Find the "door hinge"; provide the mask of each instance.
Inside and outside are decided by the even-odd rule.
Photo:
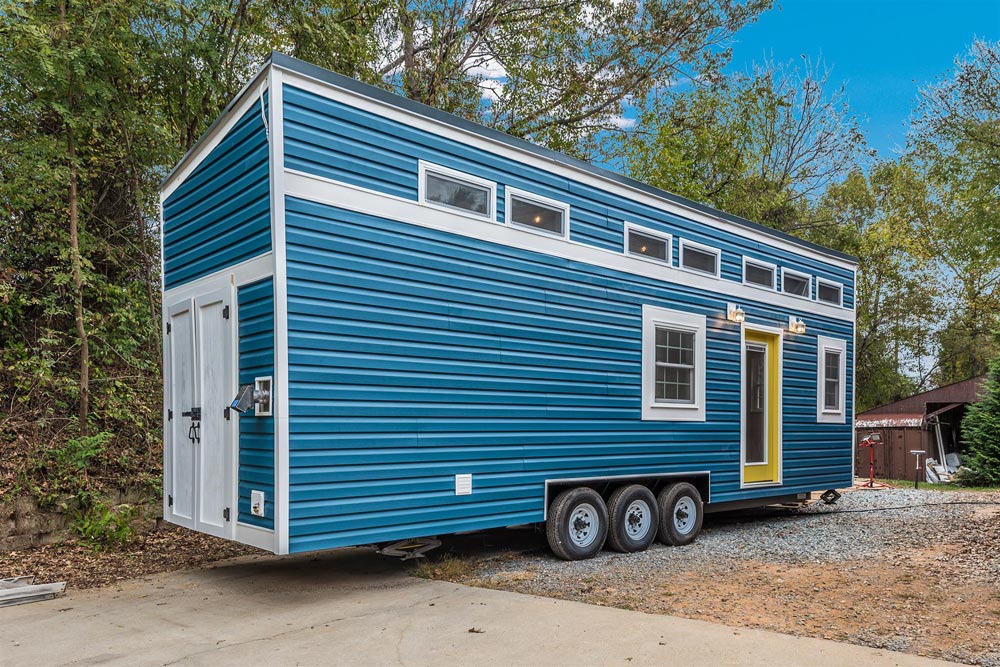
[[[173,505],[173,499],[172,495],[168,495],[168,507],[172,507]]]
[[[166,333],[169,335],[171,332],[171,324],[168,322],[166,325]]]
[[[230,319],[230,307],[229,305],[225,305],[223,309],[222,314],[223,318],[227,320]]]
[[[228,406],[224,408],[224,416],[227,421],[231,419],[230,411],[230,407]]]
[[[223,514],[225,521],[230,521],[230,507],[229,509],[228,507],[224,509]]]
[[[173,413],[172,409],[168,409],[168,415],[167,417],[168,421],[173,419]]]

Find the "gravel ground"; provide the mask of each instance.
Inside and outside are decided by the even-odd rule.
[[[702,534],[693,544],[682,547],[655,546],[640,554],[622,554],[606,551],[591,560],[570,562],[557,560],[547,550],[544,535],[524,531],[517,538],[503,533],[451,544],[451,554],[423,574],[476,585],[750,627],[757,627],[945,658],[972,664],[1000,667],[1000,493],[945,492],[905,489],[849,490],[835,506],[818,503],[796,510],[780,509],[707,516]],[[497,551],[515,545],[518,551]]]
[[[712,562],[753,560],[774,563],[827,563],[871,559],[936,543],[952,543],[978,509],[1000,506],[1000,494],[978,494],[900,489],[886,489],[874,491],[862,490],[846,493],[834,506],[816,503],[799,510],[762,510],[729,515],[708,515],[702,534],[693,544],[679,547],[667,547],[657,544],[644,553],[624,554],[606,551],[591,560],[568,562],[557,560],[544,549],[515,560],[501,558],[484,563],[480,576],[532,566],[541,574],[558,574],[560,578],[572,573],[579,575],[604,573],[609,565],[627,562],[630,569],[680,572]],[[971,573],[994,578],[1000,576],[1000,548],[970,564]]]

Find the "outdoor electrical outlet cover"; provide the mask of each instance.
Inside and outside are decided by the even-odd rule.
[[[262,517],[265,515],[265,495],[263,491],[257,490],[251,490],[251,513],[253,516]]]

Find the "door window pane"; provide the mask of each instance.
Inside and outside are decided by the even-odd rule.
[[[490,217],[491,201],[491,190],[486,187],[428,171],[425,175],[425,199],[430,202],[474,213],[486,217]]]
[[[636,255],[645,256],[669,262],[668,257],[668,245],[666,240],[632,230],[628,231],[628,245],[629,253]]]
[[[745,463],[750,464],[766,463],[767,437],[767,397],[766,354],[763,347],[755,345],[747,345],[745,360],[746,367],[744,371],[745,412],[746,436]]]
[[[565,210],[557,207],[550,206],[537,202],[512,195],[510,217],[511,221],[519,225],[563,236],[565,221]]]

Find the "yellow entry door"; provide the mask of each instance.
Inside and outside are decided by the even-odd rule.
[[[780,335],[747,330],[744,337],[742,380],[743,388],[742,414],[743,428],[743,474],[744,484],[779,482],[780,430],[780,380],[779,357]]]

